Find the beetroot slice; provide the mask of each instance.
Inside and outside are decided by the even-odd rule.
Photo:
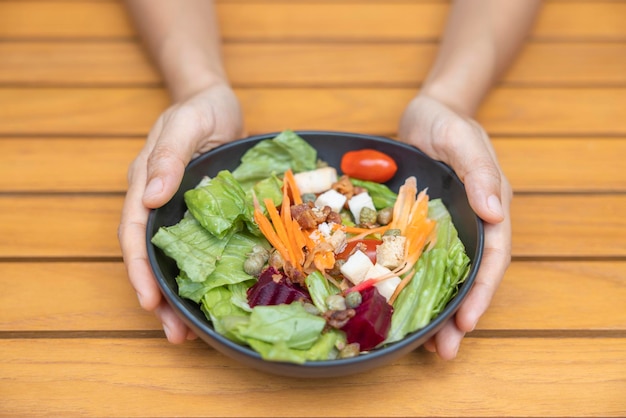
[[[272,267],[268,267],[261,274],[258,281],[251,287],[247,290],[248,302],[251,308],[260,304],[261,306],[271,305],[288,304],[296,300],[311,301],[309,294],[299,286],[292,283],[286,275]]]
[[[387,338],[391,323],[391,318],[393,310],[392,306],[388,304],[386,298],[380,294],[376,287],[373,286],[361,291],[362,301],[360,305],[355,308],[355,316],[350,319],[341,329],[346,333],[348,343],[359,343],[361,351],[371,350]]]

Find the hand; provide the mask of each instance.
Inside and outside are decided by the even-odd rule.
[[[486,310],[510,263],[511,255],[511,227],[509,213],[510,203],[512,199],[512,189],[498,164],[495,152],[485,131],[473,120],[456,113],[451,109],[436,100],[425,95],[419,95],[410,103],[401,119],[399,134],[401,140],[416,146],[434,159],[442,161],[450,165],[465,185],[470,205],[479,217],[485,221],[485,234],[483,258],[474,285],[467,298],[461,305],[454,318],[448,321],[439,332],[423,346],[428,350],[437,353],[442,359],[451,359],[455,357],[465,333],[473,330],[479,319]]]
[[[180,185],[186,166],[192,158],[217,146],[241,137],[243,133],[243,120],[239,102],[230,87],[225,84],[213,84],[186,100],[170,107],[159,117],[149,134],[145,145],[131,165],[128,174],[129,185],[122,212],[118,235],[129,279],[136,291],[141,306],[148,311],[153,311],[162,323],[167,339],[175,344],[196,337],[177,316],[161,295],[148,261],[146,245],[146,225],[150,209],[160,207],[169,201]]]

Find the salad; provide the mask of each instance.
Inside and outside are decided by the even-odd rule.
[[[293,131],[285,131],[274,138],[260,141],[243,155],[240,165],[233,170],[222,170],[213,178],[205,177],[196,187],[184,193],[187,211],[177,224],[160,228],[152,238],[152,243],[175,261],[180,271],[176,279],[179,295],[198,303],[216,331],[235,342],[249,346],[267,360],[300,363],[358,356],[399,340],[425,326],[442,311],[455,294],[470,270],[470,262],[447,209],[440,199],[430,199],[426,190],[418,191],[415,177],[408,177],[396,193],[383,183],[396,174],[395,161],[373,149],[347,153],[342,157],[341,172],[319,160],[315,149]]]

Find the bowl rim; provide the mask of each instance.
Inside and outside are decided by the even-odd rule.
[[[218,350],[226,348],[236,353],[238,357],[252,358],[269,364],[298,369],[324,369],[342,366],[350,367],[375,360],[395,352],[402,353],[417,340],[442,327],[449,316],[454,315],[473,287],[482,259],[484,247],[484,223],[480,217],[474,213],[477,238],[476,248],[470,269],[465,280],[459,288],[457,293],[440,313],[425,326],[406,335],[403,339],[386,345],[359,356],[341,359],[308,361],[301,364],[286,362],[266,360],[250,347],[234,342],[216,331],[208,318],[199,318],[183,306],[186,302],[195,303],[184,299],[170,287],[156,260],[156,248],[151,241],[158,208],[150,210],[146,227],[146,241],[149,264],[160,290],[167,301],[180,318],[195,331],[200,331],[210,336],[213,341],[205,341]],[[386,137],[374,135],[337,131],[319,130],[294,130],[293,132],[304,137],[308,135],[329,135],[353,138],[373,139],[398,146],[410,148],[412,152],[419,152],[449,173],[453,179],[463,185],[459,177],[447,164],[433,159],[415,146]],[[231,147],[240,146],[244,143],[255,143],[262,140],[274,138],[280,131],[249,136],[216,147],[190,161],[184,173],[213,155]],[[221,346],[216,348],[213,342]]]

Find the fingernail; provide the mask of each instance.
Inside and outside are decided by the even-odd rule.
[[[487,200],[487,205],[490,210],[492,212],[500,217],[504,217],[504,215],[501,203],[498,197],[494,195],[490,195]]]
[[[158,178],[153,178],[148,184],[144,192],[144,196],[147,197],[152,197],[157,195],[161,193],[163,189],[163,182],[161,179],[157,177]]]
[[[143,297],[141,293],[137,292],[136,294],[140,305],[143,307]]]

